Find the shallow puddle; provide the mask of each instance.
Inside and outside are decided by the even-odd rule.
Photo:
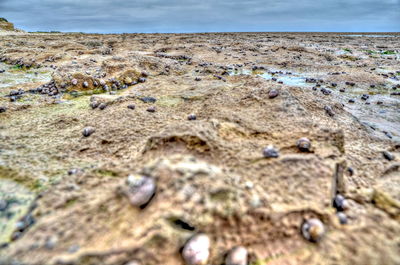
[[[28,83],[42,82],[43,83],[49,82],[51,79],[51,70],[43,68],[39,69],[24,69],[17,66],[9,65],[4,63],[0,63],[0,71],[5,70],[6,71],[0,74],[0,88],[4,88],[11,87],[21,84]]]
[[[35,194],[23,186],[13,181],[4,179],[0,179],[0,244],[8,243],[10,240],[13,233],[16,229],[20,220],[28,213],[35,198]]]

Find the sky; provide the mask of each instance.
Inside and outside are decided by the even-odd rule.
[[[14,23],[16,27],[28,31],[54,31],[104,33],[130,33],[203,32],[301,31],[372,32],[400,32],[400,0],[253,0],[0,0],[0,17],[4,17]]]

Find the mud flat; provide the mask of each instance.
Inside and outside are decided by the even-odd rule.
[[[110,265],[155,264],[227,264],[238,260],[243,264],[400,264],[400,35],[395,33],[373,34],[317,33],[224,33],[202,34],[124,34],[120,35],[23,33],[15,34],[3,33],[0,38],[0,264],[74,264],[78,265],[101,264]]]

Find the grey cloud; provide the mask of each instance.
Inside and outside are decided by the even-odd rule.
[[[8,0],[0,0],[0,15],[14,22],[16,26],[29,31],[45,30],[77,31],[106,33],[110,32],[194,32],[217,31],[400,31],[400,0],[319,0],[283,0],[279,1],[265,0],[170,0],[28,0],[21,1]]]

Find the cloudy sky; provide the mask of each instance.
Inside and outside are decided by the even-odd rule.
[[[362,31],[369,32],[392,31],[400,31],[400,0],[0,0],[0,17],[4,17],[15,23],[16,27],[29,31],[48,31],[53,30],[107,33],[138,32],[188,32],[233,31]]]

